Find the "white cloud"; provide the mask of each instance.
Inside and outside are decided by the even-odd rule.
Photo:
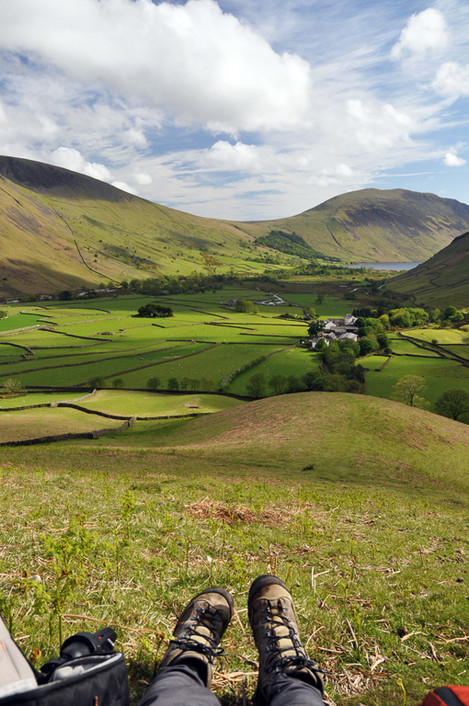
[[[402,141],[409,141],[411,133],[417,129],[417,122],[404,112],[396,108],[391,104],[378,104],[373,101],[364,102],[360,99],[350,99],[346,103],[349,127],[354,131],[355,137],[365,149],[372,151],[378,148],[385,149],[390,148]]]
[[[427,9],[412,15],[400,35],[398,42],[393,46],[391,54],[393,58],[399,59],[406,55],[424,55],[429,52],[439,52],[447,47],[449,40],[448,32],[445,19],[443,15],[439,10],[432,8]]]
[[[133,181],[137,184],[141,185],[142,186],[146,186],[151,184],[153,180],[151,175],[147,173],[143,173],[139,172],[141,173],[134,173],[133,176]]]
[[[346,164],[340,163],[333,167],[324,169],[320,172],[312,176],[307,182],[323,187],[327,187],[331,185],[344,184],[355,177],[354,171]]]
[[[105,165],[97,163],[93,163],[87,162],[79,151],[73,148],[61,147],[54,151],[51,157],[51,162],[56,165],[78,172],[102,181],[110,181],[112,175]]]
[[[163,2],[157,5],[148,0],[40,0],[16,0],[0,4],[0,45],[9,50],[33,53],[37,59],[57,67],[88,85],[104,85],[126,98],[144,100],[167,111],[181,123],[192,124],[196,122],[233,133],[242,130],[283,129],[300,124],[306,118],[310,104],[310,75],[308,62],[290,53],[277,54],[264,39],[232,15],[224,13],[214,0],[189,0],[184,6]]]
[[[469,63],[465,67],[457,62],[445,62],[438,71],[433,84],[433,88],[441,95],[456,99],[465,96],[469,96]]]
[[[465,160],[457,155],[457,150],[454,148],[450,148],[446,153],[444,159],[444,165],[451,167],[463,166],[466,162]]]
[[[220,140],[213,145],[207,153],[206,158],[206,164],[219,170],[234,171],[256,171],[260,165],[258,151],[254,145],[248,145],[238,141],[234,145],[226,141]]]

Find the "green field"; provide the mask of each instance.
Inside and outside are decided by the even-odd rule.
[[[374,372],[367,374],[366,379],[367,393],[374,396],[391,398],[393,393],[393,387],[399,379],[406,375],[415,375],[424,377],[428,388],[421,395],[430,402],[430,409],[433,409],[436,401],[446,390],[459,388],[469,391],[469,368],[463,366],[456,362],[445,359],[421,358],[402,356],[395,356],[381,372]]]
[[[220,395],[202,394],[162,394],[154,393],[102,390],[79,404],[85,408],[113,414],[143,417],[150,417],[184,415],[203,413],[211,413],[234,408],[244,404],[242,401]]]
[[[21,410],[1,413],[0,422],[0,439],[2,443],[60,434],[89,432],[106,428],[110,429],[121,426],[122,422],[86,414],[77,410],[58,408],[53,409],[47,408],[40,408],[31,410]]]

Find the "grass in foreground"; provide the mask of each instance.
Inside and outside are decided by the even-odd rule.
[[[238,611],[223,640],[227,655],[219,661],[214,689],[229,704],[243,703],[243,683],[250,697],[254,691],[256,653],[247,622],[246,605],[249,584],[259,573],[275,572],[291,587],[297,605],[301,633],[309,651],[333,677],[327,677],[327,694],[338,704],[414,704],[431,686],[467,681],[468,657],[467,614],[467,513],[469,498],[465,465],[469,443],[467,427],[393,402],[340,394],[310,393],[254,402],[235,411],[186,422],[141,422],[128,433],[94,442],[4,450],[1,465],[2,543],[1,606],[21,647],[41,663],[58,650],[61,635],[110,624],[118,630],[119,644],[128,660],[133,698],[137,699],[162,655],[179,611],[195,592],[216,583],[232,590]]]

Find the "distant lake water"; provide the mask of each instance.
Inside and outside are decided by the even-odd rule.
[[[377,270],[387,270],[396,271],[405,270],[407,271],[417,266],[422,263],[416,262],[365,262],[361,263],[357,263],[348,265],[349,267],[357,269],[362,267]]]

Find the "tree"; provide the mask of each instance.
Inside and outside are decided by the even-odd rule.
[[[249,380],[246,386],[247,391],[248,395],[255,398],[259,398],[263,396],[265,392],[265,377],[263,373],[258,372],[252,375]]]
[[[252,301],[244,299],[238,299],[235,304],[235,311],[239,313],[258,313],[258,309]]]
[[[0,310],[0,319],[3,319],[8,317],[8,312],[5,310]]]
[[[155,391],[160,387],[160,378],[156,377],[157,376],[153,376],[147,379],[146,387],[150,390]]]
[[[321,337],[317,342],[315,348],[315,350],[319,352],[327,348],[327,344],[325,339]]]
[[[123,379],[121,378],[114,378],[112,382],[114,388],[117,389],[122,387],[123,383]]]
[[[104,387],[104,378],[100,376],[96,376],[91,378],[88,382],[89,387],[94,388],[100,388]]]
[[[461,389],[452,389],[446,391],[440,396],[435,405],[435,411],[439,414],[454,420],[460,420],[464,417],[467,417],[469,423],[469,393]]]
[[[308,335],[312,337],[318,336],[321,331],[322,331],[324,327],[324,323],[320,321],[316,320],[314,320],[309,324],[308,329]]]
[[[329,392],[340,391],[347,391],[348,386],[346,378],[343,375],[336,373],[332,374],[327,374],[324,379],[324,390]]]
[[[306,390],[306,386],[300,377],[298,378],[290,374],[287,379],[288,386],[287,391],[289,393],[301,392]]]
[[[360,355],[364,356],[378,349],[378,344],[373,338],[369,337],[365,337],[360,339],[359,343],[360,347]]]
[[[447,319],[451,319],[457,312],[457,308],[454,306],[447,306],[443,313],[443,318],[447,320]]]
[[[307,308],[303,308],[303,312],[305,319],[317,319],[317,313],[315,308],[314,307],[311,307]]]
[[[157,304],[151,303],[142,306],[138,310],[138,316],[150,318],[155,318],[168,317],[173,316],[172,308],[164,306]]]
[[[419,394],[426,390],[427,386],[425,379],[420,376],[411,374],[403,377],[393,386],[393,398],[398,401],[402,402],[407,405],[417,407],[424,407],[428,405],[428,402]]]
[[[324,389],[324,379],[323,375],[319,372],[315,371],[311,371],[306,373],[302,377],[302,381],[306,387],[306,389],[312,391],[312,390],[319,391]]]
[[[270,378],[268,382],[269,386],[272,390],[274,395],[278,395],[283,394],[287,391],[288,387],[288,380],[286,376],[282,374],[276,374]]]
[[[8,379],[4,381],[3,386],[2,392],[4,397],[13,397],[22,394],[23,390],[23,386],[20,381],[12,378],[8,378]]]
[[[176,377],[172,377],[168,379],[168,390],[174,391],[178,391],[179,389],[179,383],[177,378]]]
[[[322,305],[324,301],[324,296],[322,293],[318,293],[316,297],[316,302],[318,305]]]

